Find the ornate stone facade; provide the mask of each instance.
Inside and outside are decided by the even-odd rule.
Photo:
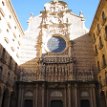
[[[65,107],[85,107],[83,106],[92,107],[97,107],[96,102],[96,96],[97,98],[96,92],[97,88],[96,87],[96,68],[94,58],[94,53],[92,47],[92,42],[87,30],[84,25],[84,18],[81,12],[80,16],[76,15],[68,9],[68,7],[66,3],[62,1],[52,1],[50,2],[45,4],[44,9],[38,17],[31,16],[29,20],[29,24],[28,29],[25,34],[25,39],[29,42],[26,42],[30,44],[30,48],[24,45],[22,49],[23,53],[25,50],[25,53],[29,56],[25,59],[22,55],[22,60],[26,59],[26,62],[20,66],[20,79],[17,83],[19,92],[18,99],[18,107],[32,107],[36,106],[41,107],[60,107],[58,106]],[[35,55],[28,54],[30,52],[35,53]],[[27,38],[31,38],[29,37],[33,38],[32,41],[27,39]],[[29,61],[27,61],[27,58],[32,59]],[[36,20],[39,19],[38,23],[37,24]],[[35,51],[34,49],[35,46]]]
[[[25,37],[19,22],[11,5],[10,0],[2,0],[0,3],[1,9],[0,7],[0,40],[5,41],[0,43],[0,103],[0,107],[107,107],[107,83],[106,85],[107,78],[106,66],[107,60],[106,62],[107,57],[106,52],[107,54],[106,46],[107,46],[106,42],[107,30],[106,21],[107,0],[101,0],[98,7],[94,20],[91,27],[90,32],[85,26],[85,22],[83,14],[82,15],[81,11],[79,15],[74,14],[68,7],[67,3],[63,1],[55,0],[49,2],[44,5],[44,10],[40,12],[40,16],[31,16],[28,21],[28,28],[25,32]],[[20,46],[18,44],[13,47],[18,49],[17,47],[18,45],[20,49],[18,62],[16,60],[16,52],[18,51],[13,52],[15,56],[10,57],[11,53],[7,50],[8,46],[13,50],[10,44],[14,42],[8,42],[8,39],[15,40],[15,43],[21,40],[21,36],[23,40]],[[9,39],[4,37],[5,32],[7,35],[9,30]],[[14,23],[10,24],[10,20],[13,20]],[[16,62],[21,64],[20,66],[17,66]],[[4,14],[4,11],[7,9],[8,12]],[[1,27],[4,23],[5,28]],[[18,33],[18,36],[14,36]],[[12,28],[17,30],[10,29]],[[13,39],[13,37],[17,37]],[[6,30],[6,32],[3,31]],[[8,45],[5,44],[8,43]]]

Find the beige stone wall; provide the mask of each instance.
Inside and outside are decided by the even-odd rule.
[[[0,33],[1,37],[0,38],[0,42],[3,46],[5,48],[18,64],[19,64],[19,52],[21,45],[21,38],[22,38],[24,34],[23,29],[22,29],[17,17],[10,1],[6,0],[1,0],[0,3]]]
[[[89,34],[88,33],[74,40],[72,44],[72,49],[71,53],[73,54],[74,61],[75,61],[74,65],[75,71],[73,71],[78,73],[76,74],[81,73],[83,73],[82,76],[85,80],[85,74],[87,75],[86,78],[93,78],[94,80],[94,77],[90,75],[92,74],[96,74],[96,69],[95,62],[94,53],[92,47],[92,41]]]
[[[97,68],[98,68],[97,73],[98,83],[99,81],[100,87],[100,94],[101,96],[103,92],[103,98],[100,99],[103,99],[104,103],[103,101],[104,104],[106,102],[107,104],[107,98],[106,100],[107,94],[107,32],[106,34],[107,30],[107,28],[105,31],[105,29],[107,26],[107,0],[101,0],[100,2],[94,18],[91,28],[90,33],[93,40],[93,48],[95,52],[95,56]],[[105,100],[104,98],[105,96]]]

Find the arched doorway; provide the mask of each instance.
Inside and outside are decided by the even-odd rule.
[[[33,100],[29,99],[25,99],[27,100],[24,100],[24,107],[33,107]]]
[[[24,107],[33,107],[33,95],[32,91],[28,90],[25,92],[24,98],[25,97],[24,103]]]
[[[52,100],[51,102],[51,106],[49,107],[63,107],[63,102],[60,100]]]
[[[80,107],[90,107],[90,103],[89,100],[85,99],[83,100],[81,100],[80,105]]]

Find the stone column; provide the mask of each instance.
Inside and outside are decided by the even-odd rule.
[[[18,101],[18,107],[23,107],[23,87],[21,86],[19,86],[19,90]]]
[[[65,85],[64,96],[64,107],[67,107],[67,92],[66,87]]]
[[[36,107],[38,107],[38,100],[37,102],[38,96],[38,85],[36,85]]]
[[[67,89],[68,87],[68,92],[67,90],[68,94],[68,107],[71,107],[71,85],[69,83]]]
[[[95,89],[95,85],[91,85],[90,92],[90,101],[91,107],[96,107],[96,96]]]
[[[77,88],[77,84],[75,84],[74,87],[74,93],[75,103],[75,107],[78,107],[78,97]]]
[[[70,41],[69,44],[69,56],[72,57],[72,45]]]
[[[2,102],[3,98],[3,91],[1,87],[0,92],[0,107],[1,107]]]
[[[45,85],[43,83],[42,88],[42,107],[44,107],[44,103],[45,104],[44,102],[45,92]]]
[[[7,105],[6,107],[9,107],[10,106],[11,96],[11,92],[9,92],[7,98],[6,97],[7,101],[6,104],[7,102],[6,106]]]
[[[94,86],[92,90],[93,90],[93,94],[94,96],[93,95],[94,101],[94,107],[96,107],[96,97],[95,86]]]

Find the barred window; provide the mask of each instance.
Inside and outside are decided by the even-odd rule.
[[[2,53],[2,57],[5,61],[5,56],[6,52],[4,47]]]
[[[95,34],[94,32],[92,36],[93,43],[95,43],[96,39]]]
[[[102,20],[103,22],[107,19],[106,18],[104,11],[102,13]]]
[[[98,53],[97,46],[95,44],[95,55],[99,54]]]
[[[102,66],[105,67],[106,66],[106,62],[105,55],[103,53],[102,60]]]
[[[107,25],[105,28],[105,40],[107,40]]]
[[[100,71],[100,65],[99,60],[97,63],[98,71]]]
[[[99,49],[102,49],[103,47],[102,41],[100,36],[99,38]]]
[[[101,25],[97,24],[97,31],[99,35],[100,30],[100,26]]]

